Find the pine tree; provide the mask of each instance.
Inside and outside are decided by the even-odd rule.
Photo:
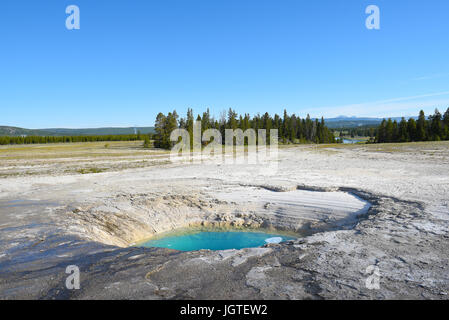
[[[444,138],[445,140],[449,140],[449,107],[444,114],[443,117],[443,123],[444,129],[443,127]]]
[[[416,138],[417,136],[417,141],[422,141],[426,140],[426,122],[425,115],[423,110],[420,110],[419,117],[417,123],[417,131]]]
[[[436,140],[437,141],[441,140],[442,132],[442,128],[441,124],[442,118],[441,114],[438,109],[435,109],[435,111],[434,115],[430,118],[431,123],[430,127],[432,140]]]
[[[409,140],[409,136],[408,131],[407,122],[404,117],[401,119],[401,123],[400,121],[398,131],[399,141],[402,142],[408,142]]]
[[[203,113],[203,115],[201,121],[201,127],[202,133],[208,129],[212,128],[211,127],[211,121],[209,108],[207,108],[207,111]]]
[[[289,140],[293,142],[294,143],[296,139],[297,133],[297,120],[295,114],[294,114],[290,117],[289,130]]]
[[[283,117],[282,124],[281,136],[283,143],[286,143],[289,136],[289,117],[287,112],[285,108]]]
[[[390,117],[387,122],[386,124],[385,131],[385,142],[393,142],[394,140],[394,131],[393,122]]]
[[[163,140],[165,135],[165,126],[166,118],[164,114],[160,112],[156,117],[155,126],[156,135],[154,145],[158,148],[164,148]]]
[[[229,107],[228,114],[228,119],[227,128],[229,129],[233,129],[233,130],[237,129],[238,125],[236,117],[237,117],[237,115],[235,111],[230,108]]]
[[[417,128],[416,121],[412,118],[411,117],[408,121],[407,125],[407,129],[410,141],[417,141]]]
[[[190,108],[188,108],[187,113],[186,128],[189,134],[190,140],[190,147],[193,148],[193,131],[194,121],[193,110]]]

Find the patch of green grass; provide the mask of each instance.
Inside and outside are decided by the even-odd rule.
[[[103,172],[107,169],[93,167],[91,168],[86,168],[78,169],[77,172],[81,174],[99,173]]]

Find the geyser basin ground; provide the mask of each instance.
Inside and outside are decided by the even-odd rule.
[[[226,231],[216,230],[209,230],[207,231],[200,231],[188,232],[183,234],[169,233],[150,240],[140,244],[139,246],[146,247],[156,247],[173,249],[183,251],[192,251],[204,249],[215,250],[240,249],[246,248],[259,247],[268,243],[279,243],[288,240],[296,239],[291,236],[277,234],[258,231],[253,231],[231,230]]]
[[[112,142],[108,149],[101,143],[0,147],[0,288],[0,299],[347,299],[449,299],[449,183],[449,141],[439,142],[362,145],[306,145],[281,147],[279,151],[279,171],[273,176],[256,176],[245,168],[220,166],[213,164],[167,164],[169,157],[157,151],[140,149],[141,142]],[[253,222],[256,229],[259,222],[290,229],[303,226],[312,232],[321,226],[333,228],[309,236],[300,234],[300,239],[261,248],[210,251],[206,250],[182,252],[160,248],[144,248],[131,245],[152,235],[204,222],[221,224]],[[81,273],[81,290],[68,290],[65,286],[68,265],[77,265]],[[367,269],[377,265],[381,275],[379,290],[366,289]],[[77,169],[104,168],[106,172],[94,174],[78,174]],[[355,201],[353,195],[372,203],[367,215],[359,212],[366,204]],[[360,214],[357,224],[338,225]],[[348,192],[311,192],[306,190]]]

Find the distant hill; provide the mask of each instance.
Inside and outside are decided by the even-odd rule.
[[[381,123],[384,118],[380,118],[358,117],[354,117],[340,116],[338,117],[325,119],[326,126],[332,129],[339,128],[353,128],[365,126],[377,126]],[[394,117],[390,118],[394,121],[394,120],[401,121],[402,117]],[[406,121],[410,118],[418,119],[416,117],[405,117]]]
[[[7,126],[0,126],[0,136],[20,136],[24,135],[49,136],[67,136],[100,135],[116,135],[133,134],[139,130],[142,134],[154,133],[154,127],[116,127],[94,128],[77,129],[59,128],[35,129],[29,129]],[[325,118],[326,126],[332,129],[339,128],[353,128],[365,126],[378,126],[384,118],[354,117],[341,116],[334,118]],[[390,119],[400,121],[402,117],[393,117]],[[405,117],[407,120],[411,117]],[[412,117],[416,119],[418,117]]]
[[[50,133],[52,132],[48,132],[41,130],[25,129],[23,128],[7,126],[0,126],[0,136],[12,136],[33,135],[44,135],[42,136],[49,135],[54,135]]]
[[[100,135],[118,135],[133,134],[139,131],[143,134],[152,133],[154,132],[154,127],[119,127],[97,128],[75,129],[59,128],[37,129],[28,129],[16,127],[6,126],[0,126],[0,136],[20,136],[24,135],[29,136],[33,135],[40,136],[77,136]]]

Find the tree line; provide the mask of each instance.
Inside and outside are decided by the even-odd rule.
[[[133,141],[144,140],[144,135],[139,134],[123,135],[103,135],[81,136],[20,136],[16,137],[8,136],[0,136],[0,145],[40,144],[55,143],[62,143],[85,142],[115,141]]]
[[[227,112],[223,112],[217,120],[211,115],[209,109],[201,115],[194,116],[193,111],[190,107],[187,112],[187,116],[180,118],[176,111],[170,112],[166,115],[159,113],[156,118],[155,124],[154,147],[169,149],[176,143],[170,140],[170,135],[173,130],[179,128],[185,129],[189,132],[191,144],[193,141],[193,129],[194,121],[201,121],[201,134],[208,129],[217,129],[221,134],[223,138],[221,143],[225,143],[224,138],[226,129],[240,129],[244,132],[248,129],[254,129],[257,134],[258,129],[266,129],[267,142],[265,143],[269,144],[270,138],[270,129],[278,129],[278,140],[283,144],[294,143],[334,143],[336,142],[333,132],[325,125],[324,118],[319,119],[311,119],[309,115],[302,119],[294,114],[290,115],[284,110],[283,118],[276,113],[273,118],[267,112],[262,115],[258,114],[252,117],[249,114],[239,115],[231,107]]]
[[[427,118],[423,110],[420,111],[419,116],[417,120],[411,118],[407,121],[404,117],[399,123],[390,119],[386,120],[384,119],[377,129],[375,142],[379,143],[398,142],[430,141],[449,140],[449,107],[443,116],[437,108],[434,113]]]

